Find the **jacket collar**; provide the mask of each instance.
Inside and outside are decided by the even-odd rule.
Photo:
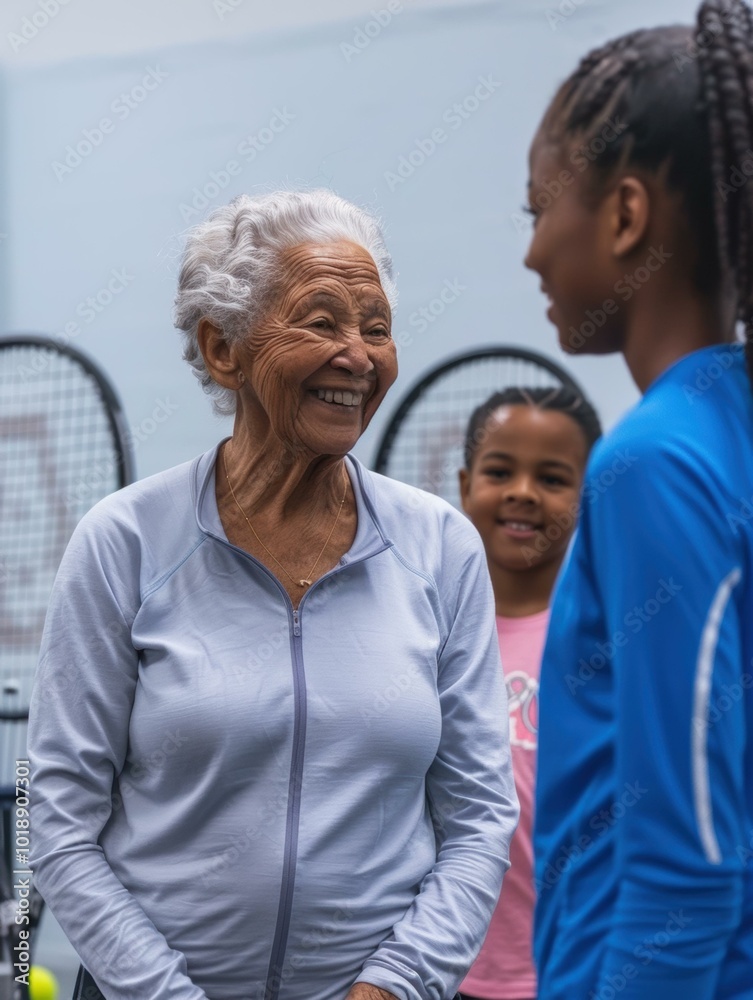
[[[356,534],[352,546],[340,561],[340,566],[351,564],[378,554],[393,545],[382,526],[377,511],[374,481],[370,472],[353,456],[348,455],[345,459],[355,497],[358,520]],[[215,482],[215,470],[219,449],[226,439],[222,440],[211,449],[197,458],[193,465],[192,485],[197,523],[202,532],[226,544],[230,544],[223,528],[216,503]]]

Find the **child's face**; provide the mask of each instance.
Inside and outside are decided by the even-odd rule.
[[[576,525],[580,489],[587,456],[586,440],[580,426],[568,415],[527,405],[512,405],[499,408],[488,420],[483,437],[475,453],[471,468],[460,472],[460,485],[463,507],[482,537],[489,562],[506,571],[522,572],[562,558]]]

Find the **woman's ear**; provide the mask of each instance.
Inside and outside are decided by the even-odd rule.
[[[614,256],[619,258],[629,255],[644,238],[648,228],[651,204],[649,190],[640,178],[633,176],[625,176],[619,180],[616,187],[608,196],[609,208],[610,241]]]
[[[240,366],[232,347],[227,341],[221,329],[204,316],[199,322],[197,332],[198,343],[208,372],[214,381],[225,388],[232,389],[237,389],[239,385]]]

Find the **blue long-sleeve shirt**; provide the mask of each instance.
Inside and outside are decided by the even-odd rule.
[[[339,564],[309,589],[295,612],[282,586],[260,562],[227,541],[215,502],[215,448],[197,460],[124,489],[96,506],[79,524],[60,567],[49,608],[30,719],[32,858],[36,883],[107,1000],[339,1000],[358,979],[386,988],[402,1000],[448,1000],[481,946],[501,882],[518,813],[507,745],[505,702],[491,592],[482,544],[471,524],[444,502],[347,461],[358,511],[357,537]]]
[[[539,753],[535,836],[538,901],[534,943],[544,1000],[751,1000],[753,991],[753,401],[740,345],[719,346],[692,353],[670,367],[651,385],[640,403],[595,449],[586,474],[580,526],[555,592],[541,677]]]

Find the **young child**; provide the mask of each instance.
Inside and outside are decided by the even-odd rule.
[[[561,344],[570,353],[621,353],[644,398],[595,449],[586,476],[582,519],[555,593],[542,669],[535,833],[536,869],[540,891],[534,931],[540,994],[550,1000],[740,1000],[753,997],[753,399],[753,92],[753,17],[741,0],[710,0],[701,4],[696,28],[670,27],[629,33],[588,54],[553,98],[530,148],[529,200],[536,224],[525,264],[539,273]],[[735,319],[745,323],[746,346],[735,340]]]
[[[513,770],[521,809],[520,820],[510,848],[511,867],[506,875],[502,899],[494,914],[483,948],[461,988],[465,995],[486,1000],[536,997],[537,988],[532,956],[532,928],[535,897],[532,843],[533,801],[538,723],[539,667],[549,615],[549,601],[555,579],[577,521],[580,489],[587,455],[601,432],[597,416],[590,405],[567,389],[512,389],[493,395],[472,414],[466,435],[465,468],[459,472],[462,505],[483,538],[495,596],[498,633],[508,693]]]

